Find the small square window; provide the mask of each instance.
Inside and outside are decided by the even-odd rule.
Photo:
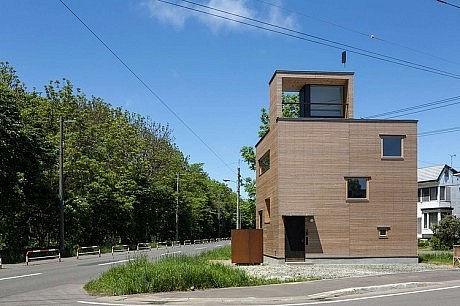
[[[390,229],[390,227],[388,226],[381,226],[377,227],[377,228],[379,235],[379,239],[387,239],[388,237],[388,232]]]
[[[347,199],[350,200],[364,200],[368,199],[368,182],[369,178],[359,177],[355,177],[351,178],[346,178],[347,182]]]
[[[406,136],[397,135],[399,136],[387,135],[381,135],[382,159],[383,158],[396,158],[398,159],[403,158],[403,138]]]

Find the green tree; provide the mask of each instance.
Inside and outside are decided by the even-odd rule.
[[[0,227],[2,234],[0,243],[6,251],[7,258],[21,252],[26,248],[42,245],[49,244],[49,235],[56,233],[53,221],[58,211],[53,209],[57,202],[57,198],[52,195],[49,180],[55,157],[54,150],[41,126],[32,115],[31,108],[43,101],[36,93],[27,93],[25,88],[20,82],[13,68],[6,63],[0,63],[0,202]]]
[[[153,240],[172,240],[175,236],[175,211],[177,197],[179,197],[179,238],[183,239],[216,237],[220,232],[223,237],[229,236],[231,227],[234,223],[236,195],[222,183],[212,180],[203,169],[203,164],[190,164],[185,156],[176,146],[169,126],[156,123],[139,115],[115,108],[99,97],[88,97],[68,80],[52,81],[45,88],[45,95],[27,91],[11,66],[2,62],[0,69],[0,246],[3,257],[18,261],[25,248],[56,246],[58,242],[59,207],[58,194],[59,169],[58,160],[60,138],[59,127],[59,117],[66,119],[64,134],[65,236],[67,252],[80,245],[147,242]],[[176,193],[176,173],[182,173],[180,192]]]
[[[438,225],[433,226],[432,230],[434,234],[435,240],[439,240],[433,247],[440,249],[446,247],[450,249],[455,245],[460,244],[460,220],[452,216],[446,216],[440,221]]]

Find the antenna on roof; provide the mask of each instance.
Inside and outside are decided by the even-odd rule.
[[[449,155],[451,159],[450,166],[451,169],[449,170],[453,171],[453,167],[452,169],[453,163],[453,157],[456,157],[456,154],[447,154]],[[453,175],[452,177],[452,184],[453,182]]]

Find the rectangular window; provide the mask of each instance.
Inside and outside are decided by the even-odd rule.
[[[379,239],[387,239],[388,237],[388,232],[390,229],[390,227],[388,226],[378,226],[377,228],[379,235]]]
[[[259,159],[258,163],[259,167],[259,175],[261,175],[270,169],[270,150],[269,150]]]
[[[344,112],[345,90],[344,86],[326,85],[310,85],[306,84],[299,92],[300,117],[319,117],[340,118],[344,118]]]
[[[433,213],[429,213],[429,228],[432,229],[433,227],[434,226],[438,224],[438,213],[434,212]]]
[[[449,212],[441,212],[441,220],[448,216],[451,216],[451,213]]]
[[[258,222],[259,220],[259,229],[262,229],[263,227],[263,212],[261,209],[258,213],[259,218]]]
[[[424,219],[423,227],[424,229],[428,229],[428,213],[424,213],[423,215]]]
[[[440,186],[440,201],[445,201],[446,199],[446,195],[445,197],[446,191],[446,190],[445,186]]]
[[[417,233],[420,234],[421,234],[422,230],[422,224],[421,226],[422,218],[417,218]]]
[[[403,158],[403,140],[406,136],[397,135],[399,136],[391,135],[381,135],[382,158],[387,158],[391,159],[392,158],[399,159]]]
[[[437,187],[431,187],[430,190],[430,201],[436,201],[437,199]]]
[[[352,178],[346,178],[347,184],[347,199],[350,200],[363,200],[368,199],[368,182],[369,178],[359,177],[356,177]]]
[[[271,206],[270,208],[271,203],[270,202],[270,198],[266,199],[265,200],[265,218],[264,223],[270,223],[270,214]]]
[[[422,188],[421,191],[422,198],[422,202],[428,202],[430,199],[430,195],[429,188]]]
[[[423,188],[420,188],[419,191],[419,200],[420,202],[437,201],[438,189],[438,187],[427,187]],[[441,191],[441,198],[443,197],[444,193],[444,192]]]

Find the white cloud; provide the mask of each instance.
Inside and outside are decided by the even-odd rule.
[[[156,19],[163,23],[167,23],[171,24],[174,28],[179,29],[183,28],[186,21],[190,16],[190,13],[186,9],[174,6],[164,3],[158,1],[152,0],[153,1],[144,2],[143,5],[147,7],[150,13],[151,17]]]
[[[242,16],[250,18],[255,18],[255,12],[248,7],[246,0],[210,0],[207,6],[223,11],[228,12],[235,15],[227,14],[215,10],[207,9],[209,13],[225,17],[236,20],[245,20],[234,15]],[[240,29],[243,25],[239,23],[221,18],[205,15],[203,14],[199,16],[200,20],[210,28],[214,33],[219,31],[223,29],[229,29],[233,30]]]
[[[272,6],[270,9],[269,13],[268,22],[277,26],[278,26],[290,29],[296,29],[297,27],[297,23],[295,17],[292,15],[284,15],[279,7]]]
[[[198,2],[210,7],[223,11],[235,14],[231,15],[204,7],[196,6],[185,2],[170,0],[179,5],[184,6],[192,7],[201,11],[205,11],[211,14],[227,17],[227,18],[249,22],[236,16],[237,15],[259,20],[288,28],[296,28],[296,18],[292,15],[285,15],[279,7],[271,6],[268,10],[258,11],[249,7],[249,0],[208,0],[204,2]],[[214,33],[224,30],[238,30],[249,29],[245,25],[229,20],[189,10],[169,4],[163,3],[155,0],[151,0],[143,4],[147,7],[152,17],[165,24],[170,24],[175,28],[179,30],[183,28],[189,19],[195,19],[205,25]]]

